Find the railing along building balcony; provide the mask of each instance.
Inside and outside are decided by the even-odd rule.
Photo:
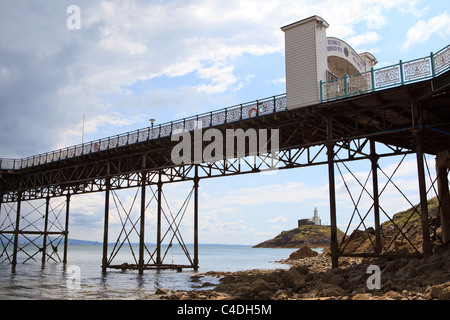
[[[320,102],[323,103],[329,101],[345,98],[360,94],[372,92],[423,80],[434,78],[447,71],[450,67],[450,44],[435,54],[432,52],[429,56],[405,62],[401,61],[397,64],[377,69],[371,69],[370,71],[353,75],[346,75],[343,77],[324,82],[320,80]]]

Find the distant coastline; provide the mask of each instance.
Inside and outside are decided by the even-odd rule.
[[[103,245],[103,242],[98,241],[88,240],[75,239],[69,238],[68,241],[68,245]],[[205,243],[199,243],[199,246],[242,246],[251,247],[255,246],[251,244],[234,244],[212,243],[213,244]],[[19,236],[19,244],[23,245],[30,242],[28,239],[20,235]],[[42,239],[39,239],[33,242],[38,245],[43,243]],[[152,246],[156,246],[156,243],[147,243],[144,244]],[[137,242],[132,242],[131,245],[135,246],[140,244]],[[114,245],[116,242],[109,242],[108,245]],[[173,243],[172,246],[179,246],[179,243]],[[51,242],[56,239],[52,237],[49,237]],[[61,241],[58,245],[63,245],[65,241]],[[193,243],[187,243],[188,246],[193,246]],[[168,244],[164,243],[161,245],[165,246]]]

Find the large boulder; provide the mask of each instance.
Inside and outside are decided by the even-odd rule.
[[[317,252],[313,250],[308,246],[304,246],[292,253],[291,254],[289,257],[289,259],[295,260],[304,258],[318,256],[318,252]]]

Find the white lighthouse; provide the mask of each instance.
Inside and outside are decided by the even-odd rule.
[[[313,219],[314,225],[321,225],[321,219],[319,217],[317,207],[316,208],[315,206]]]

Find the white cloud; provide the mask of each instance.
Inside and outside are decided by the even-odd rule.
[[[369,43],[371,44],[377,42],[383,38],[377,33],[373,31],[369,32],[353,36],[345,40],[352,46],[352,47],[357,48],[361,45]]]
[[[406,37],[407,38],[403,46],[404,49],[407,49],[414,45],[426,42],[433,34],[437,34],[443,38],[450,36],[450,17],[448,13],[444,12],[432,18],[427,21],[423,20],[418,21],[415,25],[408,30]]]
[[[214,204],[218,206],[223,205],[229,205],[233,204],[240,205],[257,205],[279,203],[298,203],[306,200],[315,199],[320,199],[328,195],[326,186],[313,186],[300,182],[287,182],[283,184],[272,184],[251,188],[241,188],[228,191],[218,199],[214,199]]]
[[[286,216],[285,215],[281,215],[274,218],[275,219],[270,219],[269,222],[273,224],[273,223],[286,222],[287,220]]]

